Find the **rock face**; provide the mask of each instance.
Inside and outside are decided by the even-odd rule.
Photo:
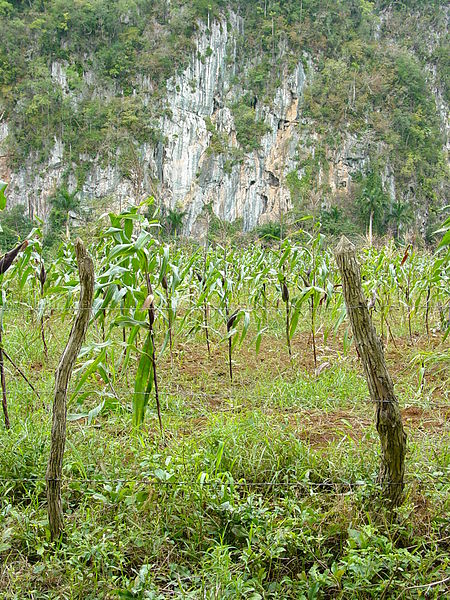
[[[228,151],[239,150],[234,120],[230,105],[243,92],[232,85],[234,63],[227,64],[227,56],[236,55],[236,33],[243,33],[244,22],[231,12],[228,20],[214,20],[208,29],[204,23],[200,23],[196,49],[186,70],[167,81],[166,109],[160,121],[160,127],[164,140],[155,147],[144,145],[139,148],[142,173],[138,187],[122,175],[116,162],[101,166],[100,161],[93,161],[80,193],[85,202],[108,196],[119,207],[154,193],[165,207],[185,212],[184,233],[200,235],[205,227],[201,216],[206,206],[210,205],[217,216],[228,221],[242,219],[243,229],[248,231],[260,223],[276,219],[289,208],[290,196],[285,180],[287,173],[295,168],[294,158],[299,138],[297,127],[299,116],[299,103],[305,82],[305,72],[301,61],[291,73],[283,73],[282,82],[270,107],[256,104],[256,115],[268,126],[258,149],[240,153],[239,159],[226,168],[227,154],[210,151],[211,132],[207,126],[208,121],[228,142]],[[49,208],[46,199],[62,182],[68,166],[63,161],[64,147],[57,138],[48,163],[41,165],[34,155],[15,173],[1,173],[10,179],[9,202],[26,204],[30,215],[45,217]],[[51,67],[52,78],[65,94],[69,93],[64,65],[56,62]],[[76,188],[75,176],[69,175],[68,186],[71,190]],[[7,136],[7,126],[3,126],[2,139]],[[89,82],[90,74],[86,73],[84,79]]]
[[[100,159],[92,160],[79,193],[86,205],[92,205],[101,198],[110,197],[112,207],[119,209],[129,203],[136,203],[152,193],[165,208],[184,212],[184,233],[198,237],[204,233],[208,206],[220,218],[230,222],[241,218],[243,231],[248,231],[260,224],[279,219],[291,206],[291,196],[287,182],[289,174],[304,175],[298,165],[298,150],[309,143],[298,124],[304,122],[301,112],[301,99],[307,78],[313,67],[305,55],[292,70],[281,73],[280,84],[270,105],[255,98],[253,107],[258,121],[264,123],[264,133],[255,149],[247,151],[239,144],[232,104],[246,93],[234,82],[237,35],[244,33],[244,21],[231,12],[226,20],[215,20],[207,26],[199,22],[196,50],[184,71],[167,81],[165,103],[159,122],[162,142],[141,144],[137,150],[138,172],[132,177],[124,175],[120,167],[119,150],[115,160],[104,165]],[[65,164],[63,143],[55,137],[53,150],[47,164],[40,163],[37,156],[29,156],[25,164],[15,172],[9,173],[5,164],[0,162],[0,177],[9,180],[9,202],[26,204],[29,214],[45,218],[49,209],[47,198],[65,181],[70,191],[76,190],[75,165]],[[340,148],[328,157],[330,168],[319,176],[332,192],[346,193],[353,174],[367,166],[369,141],[360,140],[349,135]],[[54,84],[61,86],[64,95],[71,96],[66,73],[66,65],[56,62],[50,66]],[[387,165],[383,184],[391,197],[395,197],[394,177]],[[148,103],[152,101],[150,83],[142,77],[137,90]],[[91,72],[82,76],[87,86],[96,86]],[[9,130],[4,123],[0,130],[0,147]],[[214,135],[222,140],[219,148],[212,143]],[[443,100],[438,108],[446,115]],[[79,100],[74,95],[71,100],[75,103]],[[112,92],[105,89],[105,98]]]
[[[304,68],[300,62],[292,74],[284,74],[282,86],[278,89],[272,106],[255,106],[258,117],[266,123],[268,131],[262,138],[259,149],[245,153],[239,161],[226,169],[227,153],[210,152],[210,136],[207,127],[207,119],[227,143],[229,152],[239,148],[232,111],[229,107],[236,93],[230,82],[233,72],[225,65],[227,52],[233,53],[235,42],[225,23],[216,21],[212,24],[209,36],[204,29],[199,38],[198,45],[199,54],[186,71],[168,83],[168,104],[171,116],[163,121],[162,129],[168,140],[159,164],[162,174],[163,202],[172,208],[178,207],[186,213],[186,232],[197,234],[202,226],[199,217],[206,205],[211,204],[215,214],[229,222],[242,217],[244,230],[250,230],[260,222],[278,218],[280,212],[288,208],[290,194],[284,182],[286,174],[294,168],[292,160],[298,141],[297,129],[298,107],[305,80]],[[236,17],[230,30],[241,30],[242,23]],[[207,48],[213,51],[206,55]]]

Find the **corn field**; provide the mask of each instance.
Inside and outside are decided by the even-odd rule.
[[[159,372],[158,363],[164,355],[176,362],[176,347],[192,340],[203,340],[205,356],[210,356],[214,347],[224,345],[227,350],[227,369],[231,385],[233,379],[234,355],[244,344],[258,353],[264,336],[281,328],[285,341],[285,352],[291,361],[297,361],[290,344],[296,335],[307,335],[315,371],[319,373],[318,343],[326,344],[330,337],[338,339],[345,354],[352,343],[339,276],[331,249],[317,227],[299,232],[295,239],[285,239],[276,247],[255,246],[237,249],[228,243],[200,246],[176,246],[159,241],[157,223],[149,221],[140,213],[140,207],[133,207],[119,214],[110,214],[95,243],[89,249],[95,263],[96,283],[89,341],[80,354],[72,393],[80,405],[89,393],[89,382],[94,379],[100,380],[108,393],[124,373],[133,373],[132,423],[139,427],[144,420],[147,404],[155,399],[161,429],[162,420],[157,387],[164,389],[164,372]],[[365,295],[369,298],[369,309],[385,344],[396,344],[396,335],[404,335],[412,345],[417,334],[431,336],[438,332],[446,339],[449,332],[450,288],[450,262],[446,244],[435,253],[397,247],[393,242],[381,248],[361,249],[362,276]],[[43,358],[47,357],[47,338],[53,328],[70,319],[76,308],[78,285],[73,245],[69,241],[61,246],[55,259],[48,263],[43,257],[42,231],[37,229],[32,232],[28,246],[3,278],[2,293],[3,344],[7,348],[8,316],[19,311],[24,321],[39,323]],[[427,358],[421,356],[416,366],[424,378]]]
[[[448,221],[443,225],[441,243],[433,252],[392,243],[358,249],[360,301],[350,302],[342,255],[309,219],[293,238],[239,247],[223,234],[220,243],[164,242],[158,224],[142,216],[147,204],[103,217],[91,245],[65,240],[51,259],[45,254],[40,227],[1,260],[0,376],[5,429],[0,432],[0,556],[0,596],[43,598],[357,598],[442,597],[448,587],[448,444],[448,347],[450,295]],[[374,324],[382,344],[372,328],[371,341],[353,324],[362,315]],[[367,347],[386,355],[367,376]],[[89,288],[82,276],[80,255],[90,264]],[[400,441],[399,458],[389,462],[393,439]],[[374,390],[379,380],[391,396]],[[386,409],[392,412],[388,427],[384,427]],[[355,248],[343,238],[341,246]]]

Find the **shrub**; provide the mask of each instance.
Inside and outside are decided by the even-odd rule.
[[[268,125],[262,120],[257,118],[255,109],[250,106],[243,101],[241,101],[233,105],[232,110],[235,122],[236,134],[237,139],[246,152],[257,150],[260,146],[260,141],[262,136],[269,131]]]
[[[0,235],[0,249],[3,251],[10,249],[16,244],[18,240],[23,240],[31,230],[33,225],[32,221],[25,212],[25,205],[17,205],[2,213],[1,212],[0,221],[1,230]]]

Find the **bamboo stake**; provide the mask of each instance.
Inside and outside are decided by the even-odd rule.
[[[163,435],[163,429],[160,403],[158,387],[157,372],[157,366],[155,344],[155,339],[153,326],[156,314],[153,299],[153,291],[147,270],[145,274],[148,296],[148,298],[152,298],[151,302],[148,308],[149,327],[151,339],[152,348],[151,361],[152,359],[153,380],[158,419],[160,428],[161,435]]]

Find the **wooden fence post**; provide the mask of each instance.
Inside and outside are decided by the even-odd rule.
[[[75,247],[80,283],[80,296],[78,310],[64,351],[55,374],[55,386],[53,410],[50,453],[46,475],[46,486],[49,524],[52,540],[58,539],[62,532],[63,526],[63,519],[61,495],[61,486],[62,468],[66,437],[66,416],[67,408],[66,404],[67,390],[74,364],[83,343],[90,319],[93,298],[94,284],[94,269],[93,262],[80,239],[76,240]]]
[[[362,362],[371,398],[376,407],[376,427],[380,438],[382,453],[379,477],[384,496],[392,509],[400,505],[403,499],[406,441],[406,435],[403,428],[401,415],[392,380],[388,372],[381,342],[377,335],[368,310],[367,302],[362,289],[361,278],[354,245],[343,236],[335,250],[335,256],[341,274],[343,290],[346,306],[358,352]]]

